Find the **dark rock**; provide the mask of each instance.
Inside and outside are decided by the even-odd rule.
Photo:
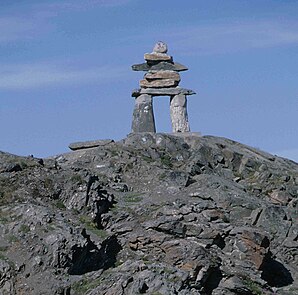
[[[278,261],[273,259],[269,254],[263,262],[260,268],[262,272],[262,273],[261,277],[272,287],[282,287],[287,286],[293,283],[293,278],[290,272],[283,264]]]
[[[137,89],[133,90],[132,95],[132,97],[137,97],[143,94],[148,94],[154,96],[170,96],[182,94],[185,95],[191,95],[196,94],[195,92],[191,90],[178,87],[173,87],[175,88],[159,88],[161,89],[155,88],[147,88]]]
[[[132,132],[136,133],[139,132],[155,132],[155,122],[153,112],[152,97],[147,94],[143,94],[135,98],[135,105],[133,115],[132,128]]]
[[[183,65],[178,63],[160,62],[159,63],[152,65],[147,64],[149,63],[136,64],[132,66],[132,70],[137,71],[161,71],[161,70],[165,71],[169,70],[171,71],[175,71],[179,72],[180,71],[185,71],[189,69],[187,67]]]

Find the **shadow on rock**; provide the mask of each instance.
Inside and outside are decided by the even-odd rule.
[[[213,267],[215,268],[211,268],[209,277],[207,279],[204,285],[204,288],[205,294],[210,295],[212,294],[212,291],[218,287],[220,282],[223,277],[222,273],[219,267]]]
[[[73,250],[72,259],[72,264],[68,272],[71,275],[81,275],[92,271],[96,271],[101,269],[105,270],[115,265],[117,255],[122,248],[115,236],[112,236],[104,240],[100,248],[99,248],[90,240],[90,236],[85,233],[82,234],[86,237],[87,241],[86,246],[82,247],[75,246],[72,250]]]
[[[267,282],[271,287],[283,287],[289,285],[293,283],[293,279],[291,274],[289,270],[281,263],[275,260],[270,256],[269,256],[267,257],[266,257],[263,263],[260,268],[262,272],[261,278]]]

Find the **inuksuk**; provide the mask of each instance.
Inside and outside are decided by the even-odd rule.
[[[140,88],[133,91],[131,96],[135,98],[135,106],[133,114],[132,131],[133,133],[140,132],[156,132],[153,108],[153,96],[170,96],[170,112],[173,132],[189,132],[190,130],[187,112],[187,95],[192,95],[196,93],[191,90],[179,87],[180,77],[179,72],[188,70],[188,68],[181,64],[174,62],[172,56],[167,54],[168,50],[167,44],[159,40],[155,45],[152,53],[147,53],[144,55],[145,63],[132,65],[132,69],[135,71],[145,71],[144,79],[140,81]]]

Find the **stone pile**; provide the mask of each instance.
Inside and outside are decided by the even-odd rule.
[[[191,90],[182,88],[178,86],[181,79],[179,72],[188,70],[186,66],[173,62],[173,57],[167,54],[168,48],[164,42],[160,41],[155,44],[152,53],[147,53],[144,55],[145,63],[133,65],[132,68],[135,71],[143,71],[147,72],[144,77],[140,82],[140,88],[133,91],[132,96],[135,97],[135,107],[133,117],[132,132],[156,132],[153,110],[152,104],[153,96],[170,96],[170,109],[173,132],[190,132],[187,111],[187,95],[195,94],[195,92]]]

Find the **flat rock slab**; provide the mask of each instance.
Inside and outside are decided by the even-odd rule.
[[[137,71],[144,71],[155,70],[157,71],[164,70],[181,71],[185,71],[189,69],[185,66],[181,64],[177,63],[171,63],[163,61],[153,65],[149,65],[148,63],[136,64],[132,66],[132,70]]]
[[[69,146],[70,149],[74,151],[77,150],[92,148],[102,146],[104,146],[110,143],[114,142],[114,140],[108,139],[104,140],[97,140],[91,141],[79,142],[71,143]]]
[[[166,61],[171,62],[173,61],[172,56],[170,56],[166,54],[160,53],[147,53],[144,55],[144,59],[149,62],[153,62]]]
[[[160,88],[173,87],[177,86],[179,82],[175,80],[171,79],[165,79],[153,80],[149,81],[145,79],[140,81],[140,87],[145,88]]]
[[[141,95],[142,94],[148,94],[154,96],[171,96],[181,94],[187,95],[191,95],[196,94],[193,90],[177,87],[172,87],[174,88],[145,88],[137,89],[133,90],[132,95],[132,97],[137,97]]]
[[[180,80],[180,76],[178,72],[174,71],[169,71],[170,70],[166,71],[155,71],[146,73],[144,77],[147,80],[152,80],[167,79],[171,79],[179,82]]]
[[[186,138],[201,137],[202,137],[202,134],[199,132],[179,132],[177,133],[169,133],[170,135],[175,136],[181,137],[185,139]]]

